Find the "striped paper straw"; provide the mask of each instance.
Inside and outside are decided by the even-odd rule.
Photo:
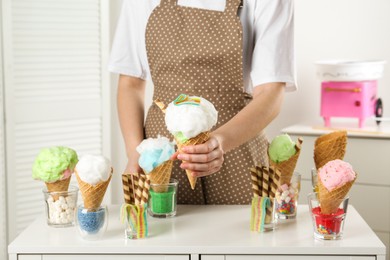
[[[150,184],[150,180],[147,175],[146,177],[146,181],[145,179],[144,187],[142,193],[142,204],[146,204],[148,202],[149,194]]]
[[[262,173],[262,197],[268,197],[269,195],[269,176],[268,167],[264,167],[264,165],[261,169]]]
[[[143,174],[139,174],[138,185],[136,192],[136,205],[141,205],[142,203],[142,193],[144,186],[145,179],[145,175]]]
[[[129,182],[129,175],[125,173],[123,174],[122,175],[122,184],[124,193],[124,197],[125,203],[130,204],[131,204],[131,195],[129,195],[133,192],[129,190],[131,186]]]
[[[260,195],[259,187],[258,176],[257,170],[254,166],[254,168],[251,168],[251,179],[253,195],[255,197],[259,197]]]

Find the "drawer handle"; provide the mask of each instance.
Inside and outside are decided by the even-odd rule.
[[[361,88],[357,88],[347,89],[334,88],[326,87],[325,90],[327,92],[346,92],[359,93],[361,92]]]

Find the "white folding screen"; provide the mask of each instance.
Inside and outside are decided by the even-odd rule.
[[[59,145],[67,146],[75,149],[79,156],[87,153],[102,154],[110,158],[110,94],[106,66],[108,51],[108,0],[3,0],[2,15],[3,19],[5,88],[6,143],[7,167],[9,240],[11,240],[39,215],[43,215],[42,183],[31,179],[31,168],[35,157],[41,148]],[[107,190],[106,201],[110,201],[110,191]]]
[[[3,86],[4,88],[3,79],[2,51],[2,34],[0,33],[0,259],[7,259],[7,233],[6,210],[6,187],[5,164],[5,155],[4,151],[5,147],[4,118],[4,101]],[[0,19],[0,31],[1,33],[1,25],[2,23]],[[1,11],[1,3],[0,5],[0,13]]]

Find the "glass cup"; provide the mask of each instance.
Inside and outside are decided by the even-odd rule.
[[[75,222],[74,216],[77,203],[78,193],[78,187],[70,185],[68,191],[54,192],[49,192],[46,187],[42,190],[44,195],[45,203],[45,208],[47,219],[47,224],[52,227],[65,227],[74,226]]]
[[[318,181],[318,177],[317,170],[316,168],[312,168],[311,171],[311,179],[313,192],[318,192],[318,185],[317,187]]]
[[[148,236],[148,224],[146,210],[147,212],[147,204],[137,205],[127,204],[123,204],[121,208],[121,217],[122,221],[125,225],[125,239],[137,239],[144,238]]]
[[[252,201],[251,214],[251,224],[250,222],[251,231],[262,232],[272,231],[272,230],[276,229],[277,225],[277,220],[275,212],[276,212],[276,199],[272,199],[270,200],[268,205],[264,208],[263,207],[264,204],[262,204],[261,197],[253,197]],[[265,216],[264,214],[263,209],[265,209]]]
[[[301,174],[295,171],[291,179],[291,183],[282,185],[277,191],[275,195],[276,211],[276,218],[281,219],[294,219],[296,218],[298,202],[301,183]]]
[[[150,184],[149,196],[148,205],[148,212],[152,217],[156,217],[163,218],[172,217],[176,215],[177,197],[177,193],[178,181],[172,178],[168,184]]]
[[[276,204],[276,199],[271,199],[271,203],[266,209],[267,213],[265,218],[264,227],[264,231],[271,231],[275,229],[277,225],[276,211],[276,207],[277,203]]]
[[[76,223],[80,234],[83,239],[90,240],[96,240],[102,237],[106,230],[108,221],[108,211],[107,206],[101,206],[96,209],[89,209],[85,208],[82,204],[77,207],[76,219]]]
[[[344,198],[339,200],[340,203],[338,207],[332,210],[335,213],[325,214],[321,213],[321,205],[318,199],[318,193],[309,193],[308,196],[309,210],[312,217],[312,221],[314,232],[314,237],[318,239],[325,240],[332,240],[341,239],[343,235],[343,229],[348,207],[349,197]],[[334,201],[334,200],[331,201],[333,202],[326,206],[330,208]]]

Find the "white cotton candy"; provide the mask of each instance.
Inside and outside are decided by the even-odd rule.
[[[83,155],[80,159],[76,166],[76,170],[78,175],[82,181],[87,183],[91,185],[95,185],[101,182],[104,182],[108,180],[111,174],[111,164],[109,160],[103,156],[91,155]]]
[[[200,105],[175,105],[174,102],[171,102],[166,109],[165,117],[165,121],[168,131],[175,136],[179,133],[182,133],[188,139],[196,136],[202,132],[209,131],[217,122],[218,113],[215,108],[213,104],[204,98],[200,98]]]

